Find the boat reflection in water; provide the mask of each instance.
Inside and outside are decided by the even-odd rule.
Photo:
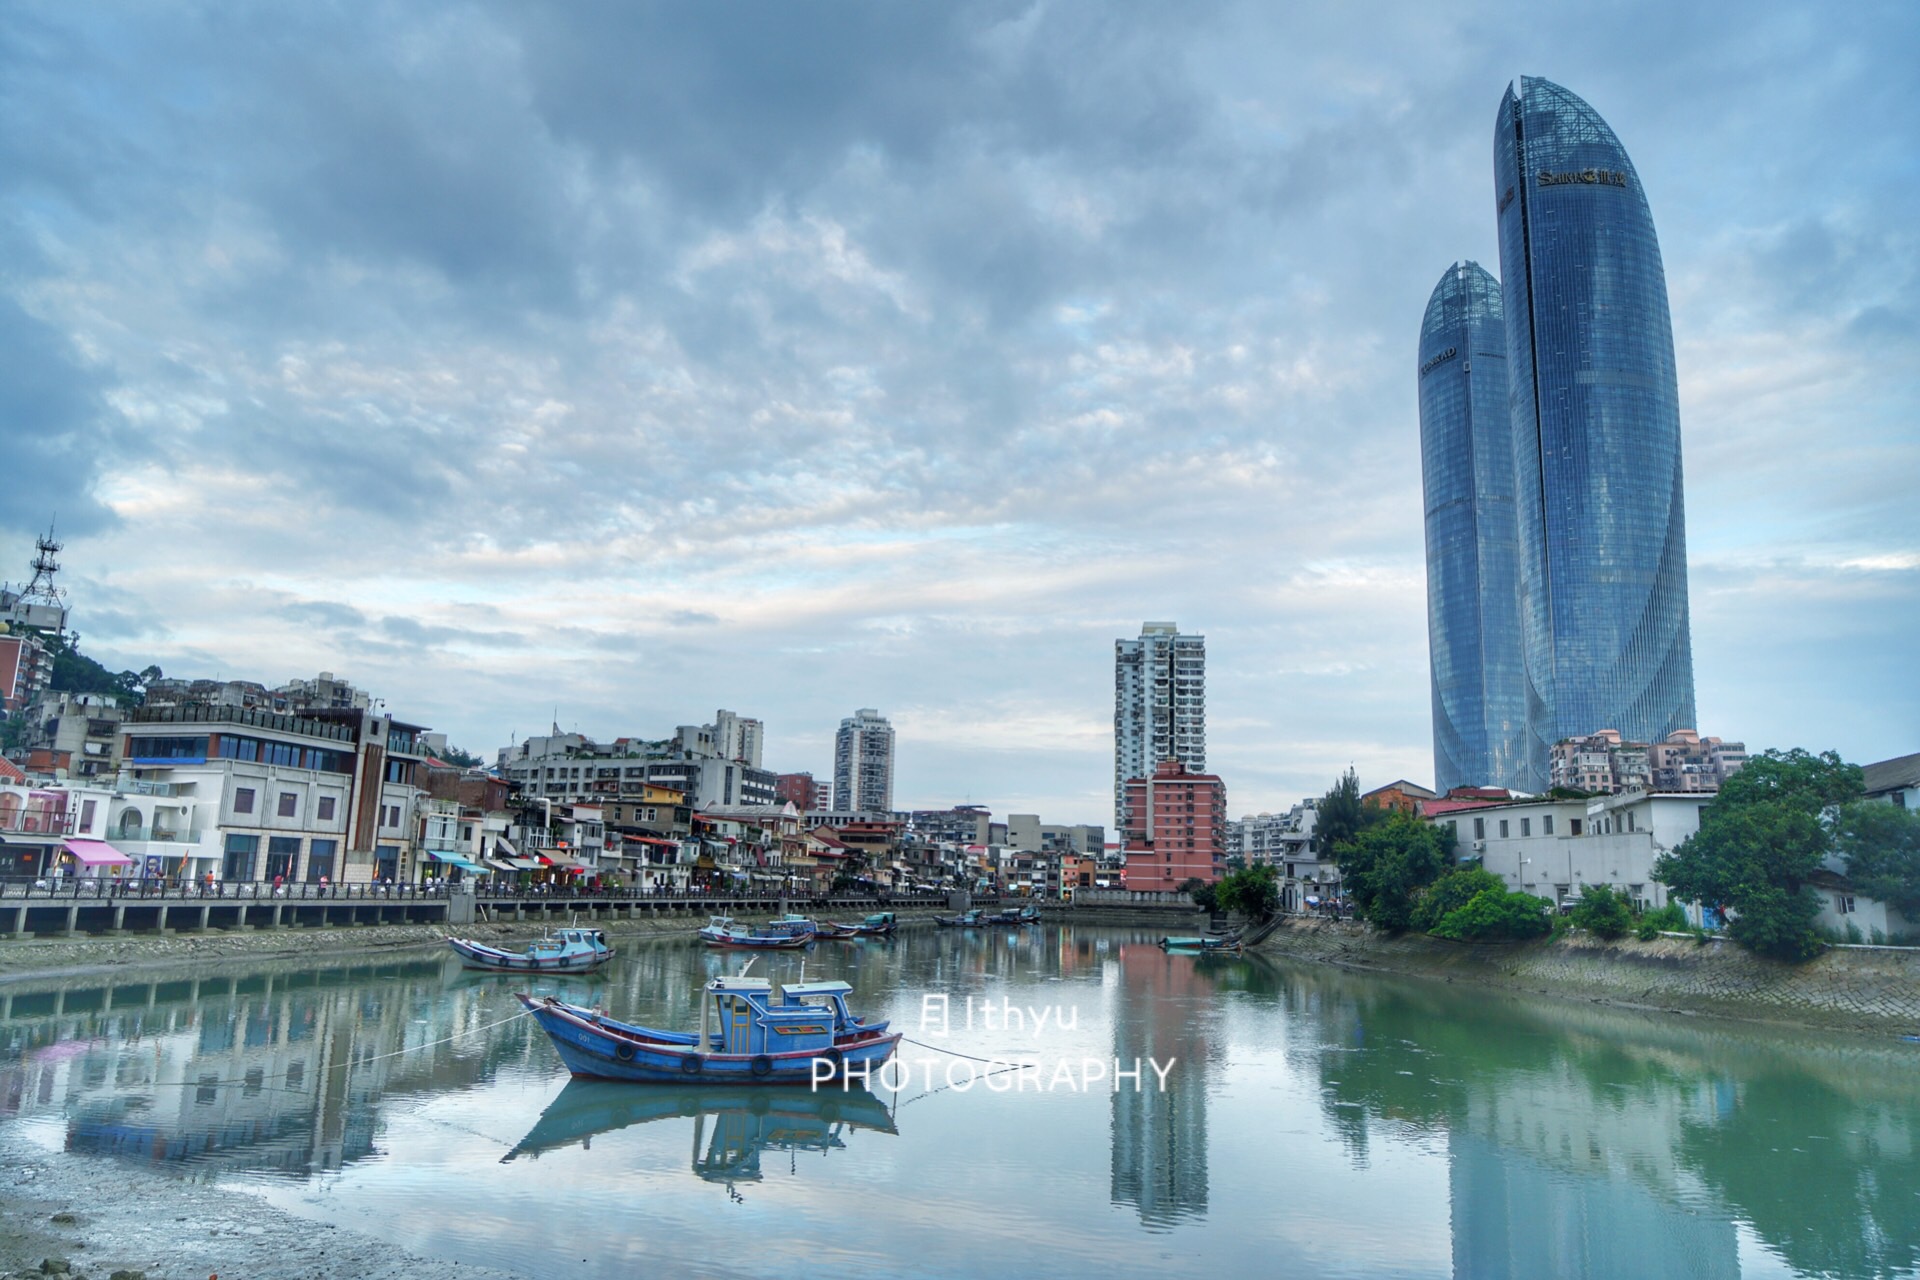
[[[863,1088],[742,1090],[739,1086],[688,1088],[575,1079],[566,1084],[524,1138],[501,1159],[504,1163],[577,1145],[589,1151],[594,1137],[636,1125],[676,1118],[694,1118],[691,1170],[704,1180],[723,1183],[761,1180],[761,1152],[824,1152],[846,1148],[846,1136],[856,1130],[896,1134],[893,1116],[882,1101]]]

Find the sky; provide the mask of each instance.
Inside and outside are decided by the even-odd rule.
[[[1679,365],[1699,729],[1749,746],[1833,749],[1859,763],[1920,750],[1920,425],[1920,5],[1361,3],[355,3],[256,7],[151,2],[9,4],[0,15],[0,425],[12,481],[0,491],[0,577],[25,578],[35,535],[56,520],[74,630],[106,666],[275,683],[330,670],[482,756],[554,724],[599,738],[663,736],[722,707],[765,721],[767,766],[828,776],[838,720],[873,706],[897,727],[897,808],[973,803],[1061,822],[1111,822],[1113,641],[1161,619],[1208,639],[1208,757],[1234,815],[1285,808],[1354,766],[1364,785],[1433,778],[1414,348],[1428,292],[1456,259],[1497,267],[1491,149],[1500,94],[1523,73],[1559,81],[1596,107],[1632,155],[1662,239]]]

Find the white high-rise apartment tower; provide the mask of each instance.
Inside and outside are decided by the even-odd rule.
[[[860,709],[854,716],[842,720],[836,739],[834,772],[833,805],[836,811],[890,812],[892,807],[893,760],[895,735],[891,724],[874,709]]]
[[[716,711],[714,726],[715,749],[722,759],[744,762],[754,768],[760,768],[762,764],[763,723],[759,720],[740,716],[733,712],[723,709]]]
[[[1156,765],[1163,760],[1179,760],[1190,772],[1205,773],[1205,637],[1180,634],[1174,622],[1145,622],[1139,639],[1115,641],[1115,748],[1114,797],[1116,828],[1124,833],[1128,826],[1124,808],[1125,786],[1128,779],[1152,777]]]

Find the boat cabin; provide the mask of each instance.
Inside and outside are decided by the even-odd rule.
[[[583,950],[592,951],[606,948],[604,931],[598,929],[566,928],[529,943],[528,953],[563,952]]]
[[[844,982],[799,983],[781,987],[768,979],[731,975],[709,981],[702,1005],[702,1043],[711,1045],[718,1053],[750,1055],[824,1051],[833,1047],[836,1030],[849,1020],[844,997],[852,989]]]

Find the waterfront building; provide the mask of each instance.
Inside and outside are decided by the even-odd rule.
[[[1592,107],[1558,84],[1529,76],[1503,97],[1495,133],[1495,185],[1518,521],[1529,762],[1544,776],[1552,743],[1611,725],[1632,741],[1652,742],[1696,723],[1689,617],[1680,431],[1674,351],[1663,266],[1646,195],[1633,164],[1613,131]]]
[[[1123,800],[1130,825],[1122,831],[1127,889],[1134,891],[1172,891],[1191,878],[1213,883],[1225,873],[1226,801],[1225,786],[1217,776],[1191,773],[1177,760],[1164,760],[1150,776],[1130,780]]]
[[[111,696],[97,693],[60,693],[43,690],[22,714],[21,746],[31,752],[49,752],[48,772],[63,771],[71,778],[92,778],[112,775],[116,770],[115,749],[119,742],[117,730],[125,712]]]
[[[604,746],[577,734],[530,739],[519,748],[504,750],[501,771],[525,797],[577,802],[642,796],[649,785],[685,792],[694,805],[772,804],[777,800],[777,778],[772,772],[699,750],[697,738],[691,748],[684,734],[661,742],[622,738]]]
[[[993,843],[991,811],[984,806],[965,804],[942,810],[916,810],[908,815],[909,830],[928,843],[957,845]]]
[[[863,708],[842,721],[836,735],[833,804],[840,811],[859,810],[891,811],[893,789],[895,733],[889,721],[873,708]]]
[[[729,710],[716,710],[714,729],[717,753],[723,759],[739,761],[757,769],[761,767],[764,726],[761,720],[740,716]]]
[[[1424,806],[1425,820],[1448,828],[1455,839],[1457,856],[1501,877],[1511,889],[1541,896],[1561,906],[1576,901],[1587,885],[1604,885],[1623,893],[1641,909],[1658,909],[1668,902],[1666,886],[1652,877],[1653,862],[1698,831],[1700,813],[1710,798],[1696,793],[1666,794],[1637,790],[1615,795],[1565,799],[1531,796],[1506,802],[1436,801]]]
[[[1195,774],[1206,769],[1205,700],[1205,638],[1199,635],[1181,635],[1175,622],[1145,622],[1139,638],[1115,641],[1114,794],[1116,827],[1124,830],[1129,822],[1124,808],[1129,782],[1151,776],[1159,763],[1173,759]]]
[[[1428,617],[1435,777],[1440,791],[1464,784],[1529,785],[1526,745],[1526,703],[1511,416],[1508,401],[1506,342],[1499,283],[1477,263],[1465,260],[1448,269],[1430,295],[1419,336],[1417,370],[1424,493]]]

